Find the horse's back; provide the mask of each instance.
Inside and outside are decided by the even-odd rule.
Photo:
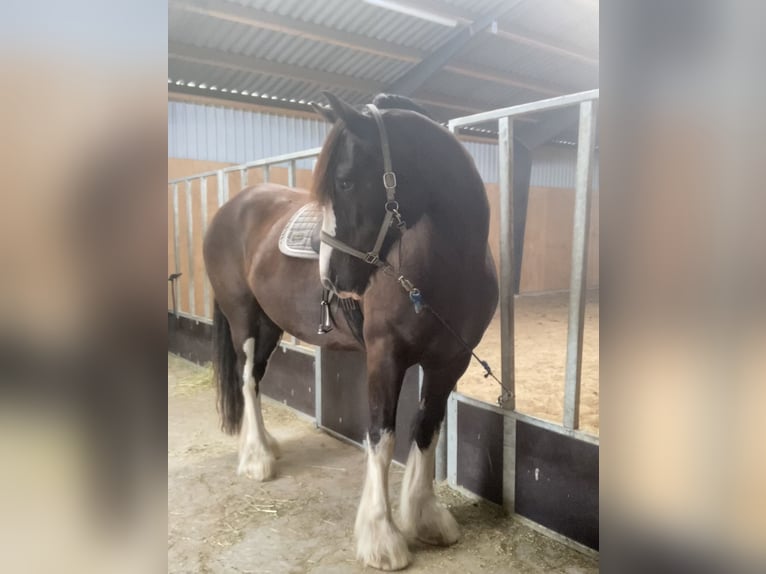
[[[274,234],[278,238],[279,233],[292,214],[312,199],[309,193],[280,185],[267,183],[245,188],[227,202],[218,210],[208,226],[203,245],[203,254],[208,275],[215,291],[220,278],[239,278],[244,285],[253,252],[258,246],[274,242]]]

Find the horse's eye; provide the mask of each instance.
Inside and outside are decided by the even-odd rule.
[[[345,192],[349,192],[353,190],[354,186],[354,184],[352,180],[344,179],[338,181],[338,187],[340,191]]]

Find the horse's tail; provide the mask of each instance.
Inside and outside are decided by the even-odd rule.
[[[233,343],[229,323],[219,306],[215,301],[213,319],[214,365],[214,377],[216,381],[217,391],[218,410],[221,418],[221,429],[228,434],[235,434],[239,432],[243,415],[244,401],[241,386],[241,378],[237,365],[237,356]]]

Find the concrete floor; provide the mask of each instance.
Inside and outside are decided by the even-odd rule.
[[[283,447],[277,479],[262,484],[236,474],[236,439],[219,432],[210,372],[169,354],[168,363],[168,572],[347,573],[375,570],[362,568],[354,556],[353,523],[365,469],[363,452],[314,428],[313,424],[287,408],[267,400],[263,411],[268,428]],[[453,572],[589,573],[598,571],[598,561],[569,548],[509,518],[491,504],[473,501],[442,485],[438,489],[441,500],[450,507],[462,529],[461,541],[449,548],[412,545],[414,561],[406,572],[440,573]],[[392,499],[396,500],[404,469],[393,464],[391,476]]]

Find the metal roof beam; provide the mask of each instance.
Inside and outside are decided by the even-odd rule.
[[[427,81],[432,75],[440,70],[451,60],[453,56],[467,45],[474,36],[490,25],[500,16],[519,4],[522,0],[517,0],[504,3],[487,14],[483,15],[476,21],[452,32],[446,41],[438,49],[405,73],[387,89],[395,93],[410,95]]]
[[[351,32],[342,31],[249,7],[220,0],[171,0],[171,6],[190,12],[217,19],[241,24],[256,28],[269,30],[351,49],[403,61],[418,62],[425,56],[425,52]]]
[[[580,61],[591,66],[598,67],[599,63],[598,58],[584,53],[572,47],[563,46],[549,38],[540,38],[530,36],[510,27],[505,23],[498,22],[497,32],[492,32],[498,37],[514,43],[530,46],[542,51],[554,54],[563,57]],[[434,2],[430,0],[397,0],[398,3],[407,5],[430,12],[436,15],[455,20],[462,24],[468,25],[481,16],[456,7]]]
[[[354,33],[342,31],[293,19],[221,0],[181,0],[171,2],[172,6],[187,11],[220,20],[233,22],[260,29],[265,29],[367,53],[396,60],[411,62],[419,62],[429,56],[426,52]],[[457,62],[443,68],[455,74],[526,89],[547,95],[558,95],[570,92],[572,89],[562,89],[542,84],[538,81],[502,71],[477,70],[475,65],[458,64]]]
[[[329,72],[255,58],[208,48],[204,48],[176,42],[168,42],[168,57],[199,63],[260,74],[269,74],[312,82],[327,87],[339,87],[358,91],[364,93],[376,93],[381,91],[382,84],[378,82]]]

